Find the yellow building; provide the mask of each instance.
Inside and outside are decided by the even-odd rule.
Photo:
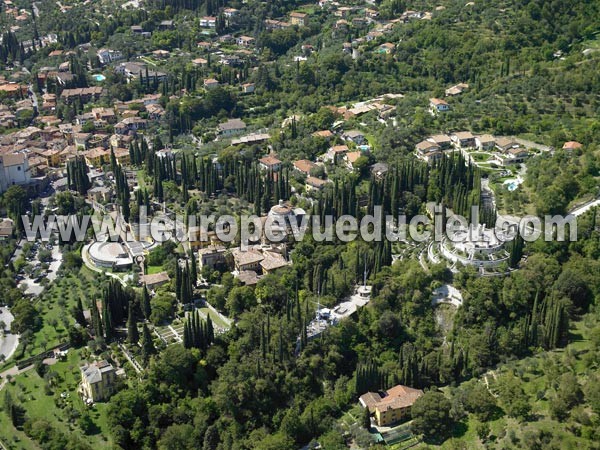
[[[292,25],[305,26],[309,25],[308,24],[308,16],[306,13],[296,12],[292,12],[290,15],[290,21]]]
[[[114,393],[116,385],[116,371],[112,365],[104,360],[91,363],[80,368],[82,379],[80,386],[80,391],[85,401],[92,402],[96,402],[106,400]]]
[[[210,246],[218,242],[216,234],[214,231],[206,231],[204,228],[196,226],[190,226],[188,229],[188,236],[190,248],[194,251]]]
[[[362,395],[359,399],[360,404],[364,407],[369,409],[370,413],[374,415],[377,426],[387,426],[392,424],[409,418],[412,406],[417,399],[423,395],[423,390],[416,389],[401,385],[398,385],[384,392],[369,392]]]
[[[91,165],[95,167],[99,167],[106,163],[110,162],[110,151],[107,150],[101,147],[97,147],[92,149],[85,153],[85,157],[87,164]]]
[[[307,192],[317,191],[321,191],[327,183],[327,181],[323,180],[320,179],[315,177],[309,176],[306,180],[305,184],[305,188]]]
[[[0,241],[2,241],[8,239],[12,236],[14,223],[12,219],[7,218],[3,218],[5,219],[0,219]]]
[[[114,151],[115,157],[117,161],[121,166],[130,164],[130,156],[129,149],[123,148],[115,148]]]
[[[42,153],[42,156],[46,158],[47,164],[48,166],[53,167],[60,167],[61,165],[61,150],[57,149],[50,149]]]

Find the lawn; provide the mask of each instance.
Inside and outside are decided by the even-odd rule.
[[[536,211],[533,202],[534,196],[532,191],[523,183],[514,191],[510,192],[502,182],[506,180],[516,178],[511,176],[512,177],[503,177],[496,180],[489,185],[495,193],[499,213],[506,214],[535,214]]]
[[[38,375],[35,370],[30,370],[14,378],[4,389],[8,389],[13,398],[18,400],[26,410],[26,417],[30,420],[42,419],[47,421],[55,428],[69,435],[76,434],[95,448],[110,448],[111,444],[109,440],[110,430],[107,424],[105,410],[107,405],[99,403],[90,408],[86,407],[77,393],[77,389],[80,378],[79,366],[83,364],[82,353],[86,350],[76,350],[70,349],[65,361],[58,362],[52,366],[48,367],[48,373],[55,373],[55,382],[51,392],[46,392],[46,381]],[[37,447],[23,432],[14,428],[3,411],[0,415],[0,439],[6,443],[13,443],[15,448],[32,449]],[[96,427],[94,431],[86,436],[77,424],[77,419],[86,409],[90,412],[90,416]]]
[[[152,58],[147,56],[144,56],[140,57],[140,59],[145,62],[152,66],[156,67],[157,66],[157,62]]]
[[[23,431],[18,430],[13,427],[8,417],[3,410],[0,413],[0,441],[9,448],[13,448],[23,450],[34,450],[40,448],[27,437]]]
[[[484,152],[472,152],[470,154],[473,159],[478,162],[488,161],[491,157],[492,156],[490,153]]]
[[[163,271],[164,270],[162,266],[148,266],[147,269],[147,273],[148,275],[153,274],[155,274]]]
[[[67,339],[67,328],[73,321],[70,311],[77,304],[77,299],[81,298],[84,309],[89,308],[92,299],[96,299],[101,292],[102,282],[99,282],[97,274],[84,267],[78,272],[59,277],[51,284],[43,294],[36,298],[35,305],[39,310],[42,321],[42,326],[33,336],[26,348],[23,357],[29,357],[56,346]]]
[[[378,148],[378,144],[377,139],[373,134],[366,134],[365,137],[368,143],[368,145],[370,145],[372,149],[376,149]]]
[[[206,307],[201,307],[203,308],[199,308],[200,313],[204,315],[209,315],[213,323],[218,327],[224,328],[227,329],[229,328],[229,324],[223,321],[219,316],[219,315],[214,312],[208,308]]]
[[[307,14],[311,15],[315,14],[315,9],[314,5],[305,5],[298,8],[298,11],[303,12]]]

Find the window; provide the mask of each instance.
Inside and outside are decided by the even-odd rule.
[[[18,166],[17,169],[19,171],[21,171],[21,166]]]

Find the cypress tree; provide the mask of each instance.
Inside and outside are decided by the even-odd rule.
[[[208,347],[207,331],[206,326],[206,322],[201,320],[200,323],[200,334],[201,338],[200,347],[203,351],[206,351]]]
[[[129,302],[127,328],[128,330],[127,339],[130,344],[136,344],[139,340],[139,335],[137,327],[137,321],[135,320],[135,316],[133,308],[133,302]]]
[[[307,331],[307,322],[305,318],[303,324],[301,331],[301,344],[302,348],[305,348],[308,342]]]
[[[3,404],[4,410],[10,413],[14,403],[14,401],[10,392],[8,389],[5,389],[4,396],[4,400]]]
[[[281,323],[280,321],[279,330],[279,341],[278,354],[279,362],[283,362],[284,358],[283,338],[283,328]]]
[[[188,349],[191,348],[190,333],[189,326],[189,322],[187,319],[184,324],[183,342],[183,346]]]
[[[191,270],[190,274],[190,278],[192,285],[194,288],[197,284],[197,265],[196,258],[193,251],[190,251],[191,264],[190,269]]]
[[[142,295],[141,307],[144,317],[148,320],[150,319],[151,311],[150,297],[149,292],[146,285],[144,285]]]
[[[536,293],[532,310],[531,317],[530,326],[528,332],[528,344],[532,346],[537,346],[538,342],[538,324],[539,320],[538,315],[538,309],[539,289]]]
[[[368,431],[370,430],[371,426],[371,421],[370,412],[368,407],[365,407],[363,412],[362,423],[363,428],[364,428]]]
[[[295,292],[295,303],[296,317],[299,326],[302,326],[301,310],[300,305],[298,287],[298,282],[296,279]]]
[[[197,348],[199,343],[199,333],[196,321],[197,321],[197,312],[191,312],[188,319],[189,325],[189,330],[190,346]]]
[[[267,348],[265,330],[265,326],[263,322],[261,325],[261,347],[262,361],[266,360],[267,352]]]
[[[524,241],[522,237],[518,234],[511,243],[510,249],[509,264],[510,268],[517,268],[523,254]]]
[[[112,173],[116,172],[117,161],[116,158],[113,147],[111,145],[110,158],[110,160],[111,170],[114,172]]]
[[[96,338],[104,336],[103,335],[103,328],[102,323],[98,309],[97,305],[94,301],[91,309],[92,327],[94,331],[94,335]]]
[[[130,160],[133,165],[136,165],[135,156],[134,150],[133,143],[130,142],[129,147],[129,154]]]
[[[77,323],[84,327],[87,325],[86,322],[84,315],[83,309],[82,302],[80,297],[78,297],[76,306],[74,309],[74,317]]]
[[[150,359],[150,357],[156,353],[156,350],[152,338],[151,334],[147,325],[144,323],[143,327],[142,338],[142,342],[141,357],[144,365],[147,365]]]
[[[215,338],[213,324],[209,314],[207,314],[206,325],[206,339],[208,344],[212,344],[214,341],[214,336]]]
[[[266,348],[268,353],[272,352],[271,351],[271,347],[270,345],[271,339],[271,331],[270,320],[270,316],[271,315],[267,314],[267,324],[266,343]]]
[[[197,346],[196,344],[197,348],[201,349],[205,348],[205,334],[203,326],[203,321],[202,321],[198,312],[196,312],[196,319],[195,317],[196,323]]]
[[[103,315],[102,315],[105,337],[106,341],[108,342],[112,341],[114,334],[113,324],[111,316],[111,309],[107,301],[103,301]]]
[[[190,267],[189,267],[187,263],[186,264],[186,301],[187,303],[191,303],[193,300],[193,295],[194,285]]]
[[[182,284],[181,275],[181,269],[178,262],[177,261],[176,266],[175,278],[176,290],[175,288],[176,297],[179,301],[181,298],[181,288]]]

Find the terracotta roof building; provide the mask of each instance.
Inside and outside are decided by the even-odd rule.
[[[278,269],[286,266],[290,264],[283,255],[275,252],[264,251],[263,254],[263,259],[260,264],[263,274],[267,274],[272,273]]]
[[[317,131],[311,134],[314,137],[329,138],[333,136],[333,133],[329,130],[323,130],[321,131]]]
[[[260,167],[263,169],[267,170],[271,170],[275,172],[280,170],[281,168],[282,162],[277,158],[271,155],[267,155],[264,157],[259,159]]]
[[[345,157],[346,163],[348,168],[352,170],[354,167],[354,165],[357,161],[362,155],[363,154],[359,151],[354,151],[356,152],[350,152],[346,153]]]
[[[583,147],[583,144],[580,143],[575,141],[568,141],[567,143],[566,141],[562,148],[564,150],[568,150],[570,151],[578,149]]]
[[[308,20],[308,16],[306,13],[298,12],[294,12],[290,13],[290,21],[292,25],[305,26],[307,26]]]
[[[446,149],[450,147],[452,142],[450,137],[444,134],[439,134],[437,135],[433,135],[428,139],[427,140],[437,145],[442,149]]]
[[[246,124],[240,119],[235,118],[227,121],[218,125],[218,130],[219,134],[226,136],[242,132],[246,129]]]
[[[375,419],[378,426],[385,426],[399,421],[407,417],[410,413],[410,409],[417,399],[423,395],[423,390],[416,389],[401,385],[398,385],[384,392],[368,392],[359,397],[359,401],[362,406],[369,409],[370,413],[375,415]]]
[[[449,104],[445,101],[437,98],[431,98],[430,101],[430,110],[432,114],[435,114],[439,112],[448,111],[450,108]]]
[[[249,286],[255,286],[258,282],[260,278],[256,272],[254,271],[249,270],[245,270],[240,272],[239,271],[238,278],[244,285]]]
[[[247,271],[257,271],[260,267],[260,263],[264,258],[263,254],[258,250],[252,248],[245,251],[239,249],[235,249],[231,252],[233,256],[234,260],[235,268],[238,272]]]
[[[307,191],[314,191],[312,190],[320,191],[327,183],[327,181],[314,177],[310,176],[306,179],[305,187],[306,186]]]
[[[307,175],[309,175],[311,170],[317,166],[316,164],[308,160],[302,159],[304,160],[298,160],[293,163],[294,169]]]
[[[145,285],[150,289],[154,289],[167,283],[170,281],[170,278],[166,271],[153,274],[143,275],[140,276],[140,282]]]
[[[482,149],[488,150],[489,149],[493,149],[495,145],[495,140],[494,136],[488,134],[484,134],[484,135],[477,136],[475,139],[477,148]]]

